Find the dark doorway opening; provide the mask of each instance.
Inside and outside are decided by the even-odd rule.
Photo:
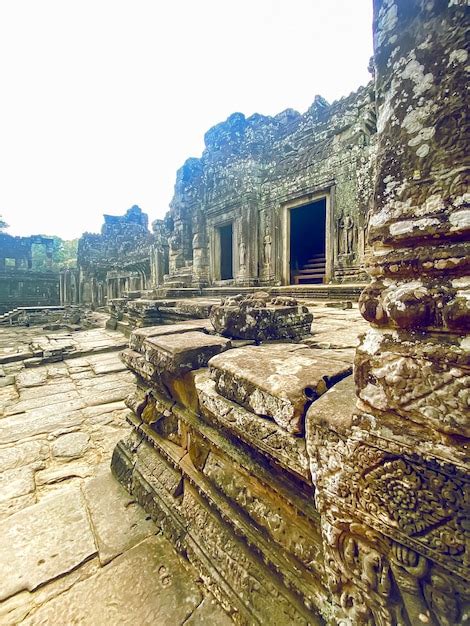
[[[326,257],[326,197],[317,201],[290,210],[290,268],[291,284],[323,283],[325,277]]]
[[[221,280],[233,279],[233,230],[232,223],[219,227],[220,249],[220,276]]]

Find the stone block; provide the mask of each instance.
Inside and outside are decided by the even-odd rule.
[[[58,495],[46,497],[39,503],[16,513],[0,523],[0,535],[2,539],[0,550],[0,561],[2,565],[2,576],[0,580],[0,601],[23,590],[32,590],[68,572],[77,567],[96,553],[96,549],[85,506],[79,489],[63,489]]]
[[[138,623],[159,625],[172,624],[183,624],[200,604],[203,597],[195,580],[195,573],[185,566],[184,562],[175,552],[169,542],[160,536],[148,539],[119,557],[92,577],[75,584],[67,594],[62,594],[44,604],[24,620],[24,624],[30,626],[42,624],[80,624],[84,626],[93,626],[97,624],[121,624],[130,626]]]
[[[275,298],[268,301],[269,295],[263,292],[245,297],[237,296],[225,299],[222,304],[212,307],[209,318],[216,332],[228,337],[260,341],[280,339],[299,340],[309,335],[313,316],[306,307],[298,304],[296,300],[288,298]]]
[[[179,375],[192,370],[207,366],[208,361],[214,356],[230,348],[230,341],[222,337],[208,335],[202,332],[190,331],[192,332],[173,334],[160,337],[150,337],[143,342],[143,350],[146,361],[153,365],[156,371],[161,374]]]
[[[229,400],[217,392],[215,381],[211,380],[205,369],[196,374],[195,384],[199,402],[199,409],[203,416],[212,424],[221,426],[230,431],[250,446],[277,462],[281,466],[308,481],[310,480],[309,464],[306,452],[304,439],[290,434],[273,421],[265,419]]]
[[[157,528],[144,511],[121,485],[115,479],[109,471],[86,481],[83,491],[93,526],[96,542],[98,547],[100,563],[106,564],[120,554],[125,552],[151,535],[157,533]]]
[[[189,331],[202,331],[209,330],[212,328],[210,323],[206,320],[194,320],[194,321],[163,325],[140,328],[132,332],[130,338],[129,347],[133,350],[139,351],[142,347],[144,340],[151,337],[159,337],[165,335],[181,333],[185,333]]]
[[[305,412],[309,405],[327,390],[335,382],[350,373],[352,369],[349,362],[338,359],[329,359],[327,351],[318,351],[300,344],[275,344],[273,345],[251,346],[230,351],[212,358],[209,364],[211,375],[216,382],[218,392],[225,397],[237,403],[258,415],[271,418],[288,432],[299,434],[303,432]]]

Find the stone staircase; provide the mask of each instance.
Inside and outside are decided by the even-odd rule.
[[[40,305],[36,306],[30,306],[18,307],[8,311],[0,315],[0,325],[12,324],[22,313],[32,313],[44,311],[61,311],[65,310],[65,306],[49,306]]]
[[[9,324],[11,324],[15,318],[17,318],[21,311],[19,308],[15,308],[2,314],[0,314],[0,325]]]
[[[326,262],[325,254],[318,254],[313,256],[299,269],[292,272],[292,283],[296,285],[303,284],[308,284],[323,283],[325,274]]]

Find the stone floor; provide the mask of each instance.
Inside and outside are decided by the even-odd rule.
[[[115,444],[129,431],[124,418],[126,410],[123,400],[133,388],[133,378],[119,360],[119,348],[127,342],[120,334],[99,329],[74,333],[71,337],[62,332],[48,334],[35,328],[0,328],[0,361],[8,361],[0,365],[0,624],[67,624],[200,625],[209,623],[224,625],[232,622],[204,591],[196,573],[178,556],[141,509],[112,477],[109,469],[111,454]],[[25,368],[32,348],[39,341],[45,349],[60,342],[74,343],[65,360]],[[8,356],[24,353],[25,359],[10,361]]]
[[[123,400],[134,388],[133,378],[119,359],[119,350],[128,342],[120,333],[100,328],[72,333],[61,331],[46,333],[38,328],[0,327],[0,565],[0,624],[67,624],[199,625],[224,626],[232,623],[204,589],[194,570],[177,555],[140,508],[111,476],[109,466],[113,447],[130,431],[125,420],[126,409]],[[313,305],[315,333],[308,343],[322,348],[335,347],[350,349],[351,359],[358,334],[366,328],[356,308],[347,310]]]

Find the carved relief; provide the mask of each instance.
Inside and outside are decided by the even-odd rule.
[[[337,249],[339,255],[354,255],[357,249],[358,231],[356,223],[352,216],[348,214],[344,215],[343,212],[337,220],[336,225]]]
[[[263,241],[264,259],[264,265],[269,269],[271,269],[272,259],[272,240],[271,236],[269,232],[269,228],[267,226],[265,233]]]
[[[246,245],[244,241],[245,240],[241,240],[239,244],[239,266],[241,270],[245,270],[246,266]]]

